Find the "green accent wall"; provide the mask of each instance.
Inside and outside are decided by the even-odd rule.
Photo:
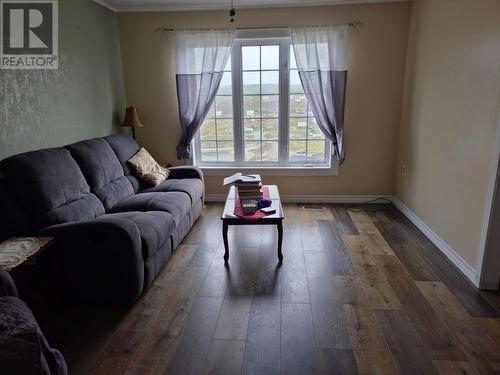
[[[0,159],[18,153],[43,148],[60,146],[85,139],[108,135],[116,131],[126,105],[122,71],[117,18],[115,13],[89,0],[59,0],[59,70],[0,70]]]

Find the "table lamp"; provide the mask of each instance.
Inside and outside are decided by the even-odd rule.
[[[125,117],[121,126],[124,127],[131,127],[132,131],[132,135],[135,140],[135,134],[135,128],[140,128],[144,126],[141,122],[138,116],[138,114],[136,108],[132,106],[130,106],[126,108],[126,112]]]

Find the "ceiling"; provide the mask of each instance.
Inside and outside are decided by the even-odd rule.
[[[168,11],[191,10],[207,10],[228,9],[232,0],[94,0],[95,2],[115,11],[121,12],[144,11]],[[324,5],[345,4],[364,3],[385,2],[408,1],[410,0],[234,0],[234,6],[238,8],[276,7],[285,6],[311,6]]]

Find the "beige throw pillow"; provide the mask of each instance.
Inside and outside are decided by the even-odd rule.
[[[128,160],[128,163],[138,178],[144,182],[155,187],[162,183],[165,179],[166,180],[169,174],[169,170],[160,166],[148,152],[145,148],[141,148],[132,158]]]

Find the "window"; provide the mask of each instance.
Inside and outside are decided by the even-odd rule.
[[[200,153],[200,162],[211,164],[235,162],[234,151],[234,131],[232,93],[231,57],[226,66],[217,94],[211,107],[200,129],[197,142],[199,145],[198,149]]]
[[[195,140],[195,163],[203,167],[262,167],[279,168],[330,167],[330,145],[318,127],[306,97],[303,91],[289,38],[239,39],[235,41],[231,57],[225,69],[219,90]]]
[[[290,93],[289,98],[289,159],[291,163],[299,162],[315,164],[316,163],[325,163],[325,158],[326,144],[325,137],[319,128],[313,115],[308,101],[304,93],[297,68],[292,46],[290,48],[290,72],[289,87]]]
[[[244,162],[278,162],[279,130],[279,69],[279,45],[260,45],[256,46],[241,46],[242,62],[243,94],[244,150]]]

